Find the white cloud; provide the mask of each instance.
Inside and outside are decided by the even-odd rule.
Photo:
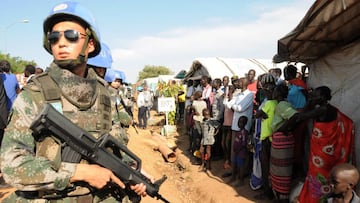
[[[221,57],[252,58],[271,58],[277,51],[277,40],[289,33],[300,21],[308,9],[307,4],[302,7],[296,6],[292,8],[280,8],[266,13],[262,13],[258,18],[251,22],[239,24],[227,24],[219,25],[219,23],[212,27],[207,26],[199,27],[187,27],[177,28],[160,32],[156,35],[146,36],[127,42],[128,47],[116,48],[116,43],[113,47],[112,53],[114,60],[114,68],[119,68],[123,70],[130,82],[135,82],[139,73],[145,65],[161,65],[169,67],[176,73],[182,69],[188,70],[193,60],[198,57],[213,57],[217,56]]]

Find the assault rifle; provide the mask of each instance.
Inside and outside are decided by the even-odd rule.
[[[140,172],[141,168],[141,160],[124,145],[123,145],[116,140],[109,134],[105,134],[96,139],[86,131],[76,125],[71,121],[60,113],[50,104],[45,104],[45,106],[41,113],[35,118],[30,127],[35,137],[42,134],[50,134],[61,141],[69,147],[67,149],[71,151],[71,160],[77,160],[84,159],[88,161],[102,166],[110,170],[122,181],[129,187],[129,184],[135,185],[136,184],[142,183],[146,185],[146,191],[149,196],[162,200],[162,201],[167,203],[169,202],[158,193],[160,185],[168,178],[165,175],[154,183]],[[124,153],[132,159],[131,166],[125,163],[122,154]]]
[[[133,120],[132,124],[131,124],[135,130],[136,134],[139,134],[136,126],[139,125]]]

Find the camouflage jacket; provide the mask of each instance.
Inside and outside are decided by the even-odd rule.
[[[120,122],[121,125],[127,126],[131,125],[132,121],[132,116],[128,114],[125,108],[127,107],[122,104],[124,104],[124,100],[123,99],[121,94],[120,96],[120,91],[110,86],[109,87],[110,94],[111,96],[112,110],[113,114],[112,119],[113,117],[113,123],[116,122]]]
[[[29,83],[18,96],[13,106],[13,117],[6,130],[0,152],[1,170],[5,180],[20,191],[39,191],[46,194],[55,191],[61,191],[72,186],[69,181],[75,171],[76,163],[70,163],[61,161],[61,148],[57,140],[49,137],[39,142],[33,137],[29,127],[33,120],[40,112],[43,108],[45,101],[41,86],[47,84],[35,84],[36,78],[33,83]],[[79,77],[67,70],[59,68],[54,62],[43,74],[48,74],[51,78],[56,83],[61,94],[61,100],[55,103],[60,103],[60,110],[69,119],[80,127],[89,132],[96,138],[102,134],[111,130],[111,118],[110,95],[104,83],[101,83],[95,72],[90,68],[86,78]],[[50,200],[41,198],[27,199],[20,197],[13,193],[5,202],[50,202]],[[80,202],[77,197],[67,197],[54,202]],[[108,198],[102,198],[103,202],[118,202],[114,199],[110,197]],[[88,192],[87,188],[80,188],[80,193],[83,192],[85,197]],[[115,130],[110,132],[119,139],[119,131]],[[94,197],[92,202],[98,202],[100,198]]]

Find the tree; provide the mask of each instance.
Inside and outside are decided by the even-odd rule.
[[[138,81],[140,81],[147,78],[156,77],[160,75],[166,75],[173,74],[173,72],[168,68],[164,66],[154,66],[146,65],[142,71],[140,73],[139,71]]]
[[[23,73],[24,69],[26,65],[31,64],[35,66],[38,65],[33,61],[28,61],[24,60],[20,57],[11,57],[10,54],[4,54],[0,52],[0,60],[5,60],[9,61],[9,62],[11,66],[11,72],[16,74],[17,73]]]

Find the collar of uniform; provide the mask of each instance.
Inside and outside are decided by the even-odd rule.
[[[81,109],[86,109],[91,107],[94,103],[98,95],[97,86],[98,85],[96,73],[92,69],[88,69],[88,73],[86,78],[79,77],[68,70],[59,68],[54,62],[48,69],[48,73],[52,79],[56,82],[59,87],[62,94],[69,102]]]

